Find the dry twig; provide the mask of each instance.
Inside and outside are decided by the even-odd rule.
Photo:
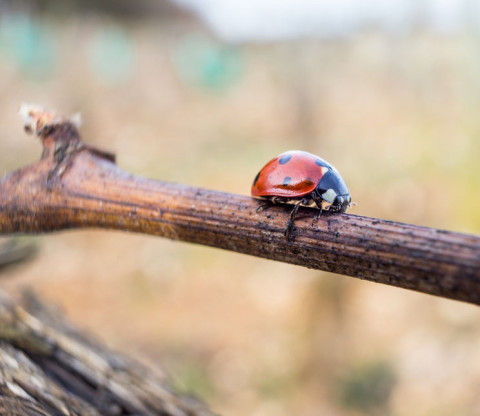
[[[252,198],[147,179],[123,171],[115,165],[113,155],[90,147],[81,142],[75,125],[68,120],[49,113],[34,110],[25,112],[30,127],[42,140],[44,151],[41,160],[3,177],[0,181],[0,233],[39,233],[71,228],[94,227],[138,232],[211,246],[326,271],[348,275],[394,286],[473,303],[480,304],[480,238],[476,236],[346,214],[324,215],[312,226],[313,213],[308,208],[302,208],[295,223],[292,241],[287,241],[283,234],[290,210],[283,206],[275,206],[260,213],[256,211],[260,202]]]

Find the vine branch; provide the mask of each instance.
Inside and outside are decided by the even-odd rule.
[[[39,161],[4,176],[0,181],[0,234],[23,233],[42,233],[67,229],[92,227],[137,232],[215,247],[255,256],[345,275],[480,305],[480,237],[476,236],[348,214],[324,214],[312,225],[313,212],[311,208],[300,208],[290,242],[283,235],[291,208],[278,205],[257,213],[261,201],[248,197],[148,179],[125,172],[115,165],[113,155],[84,144],[80,139],[77,128],[71,120],[35,108],[23,110],[29,130],[38,135],[45,151]]]

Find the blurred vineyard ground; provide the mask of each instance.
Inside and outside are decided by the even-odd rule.
[[[480,76],[480,37],[468,32],[456,36],[435,35],[420,29],[408,35],[392,36],[371,29],[343,39],[227,44],[218,40],[192,18],[165,21],[129,20],[104,15],[56,18],[48,14],[33,15],[3,11],[0,21],[0,164],[3,174],[38,158],[41,145],[23,134],[16,111],[21,102],[34,102],[70,113],[81,111],[84,122],[82,134],[86,141],[117,153],[119,165],[139,175],[248,195],[254,175],[266,161],[285,150],[299,148],[315,153],[334,163],[348,183],[356,205],[352,213],[480,234]],[[26,285],[34,287],[43,297],[63,306],[70,318],[124,352],[163,364],[181,388],[201,395],[215,411],[227,415],[474,415],[480,413],[480,326],[480,311],[473,306],[240,255],[150,237],[92,230],[69,232],[41,237],[39,258],[21,267],[11,268],[2,275],[1,287],[13,294]]]

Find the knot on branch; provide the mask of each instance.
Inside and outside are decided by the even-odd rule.
[[[24,122],[24,127],[26,132],[40,137],[43,143],[47,137],[51,137],[57,140],[66,141],[80,141],[80,137],[78,130],[81,124],[81,117],[79,112],[71,117],[67,118],[53,111],[49,111],[41,106],[33,104],[22,104],[19,109],[19,113]]]
[[[19,109],[19,113],[25,123],[24,126],[26,132],[40,137],[43,146],[42,159],[52,158],[54,167],[49,172],[47,180],[47,189],[51,190],[54,183],[60,179],[70,165],[74,156],[85,149],[98,156],[115,163],[115,155],[84,144],[81,140],[78,129],[81,124],[81,117],[79,112],[70,117],[66,117],[35,104],[22,104]]]

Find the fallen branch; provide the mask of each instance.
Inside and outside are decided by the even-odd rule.
[[[205,406],[193,397],[177,393],[169,384],[165,375],[130,358],[113,352],[92,337],[81,332],[64,319],[59,311],[42,303],[32,293],[26,293],[21,303],[16,303],[0,292],[0,414],[13,416],[34,415],[77,415],[82,416],[109,415],[214,416]]]
[[[30,127],[42,140],[44,151],[41,160],[3,177],[0,181],[0,233],[38,233],[73,228],[96,227],[144,233],[215,247],[321,270],[337,273],[439,296],[480,304],[480,237],[348,214],[325,214],[312,226],[313,211],[302,207],[296,220],[291,241],[287,241],[283,234],[291,208],[279,205],[262,212],[256,212],[261,202],[253,198],[147,179],[127,173],[117,167],[111,154],[97,150],[82,143],[74,124],[67,120],[48,113],[31,111],[27,115],[31,123]]]

